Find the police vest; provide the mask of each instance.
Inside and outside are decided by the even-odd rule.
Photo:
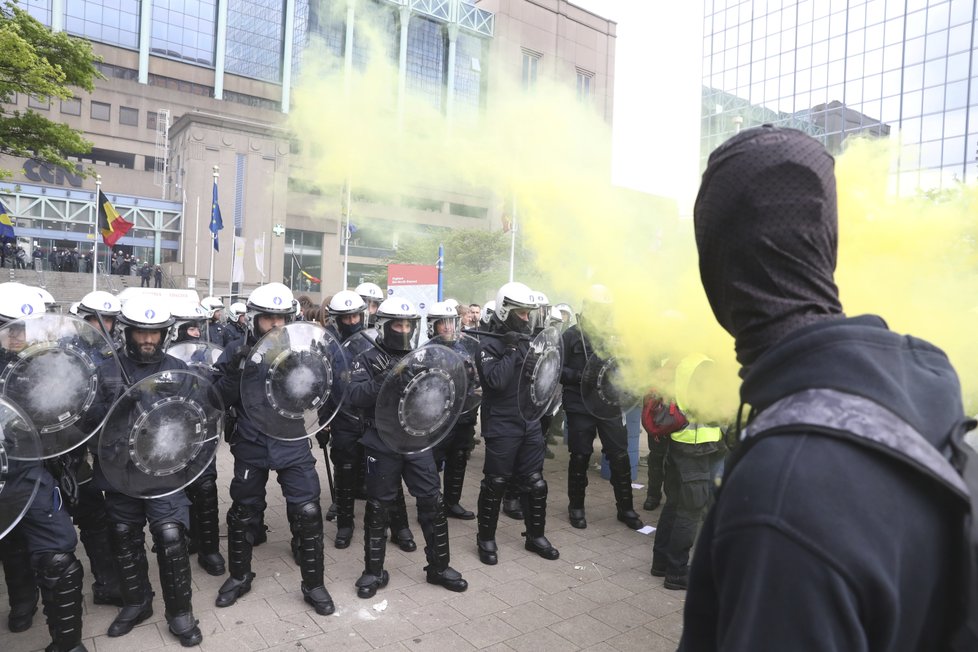
[[[722,436],[722,432],[719,427],[693,424],[670,435],[672,440],[687,444],[700,444],[717,442],[721,440]]]

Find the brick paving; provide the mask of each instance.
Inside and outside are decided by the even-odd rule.
[[[522,523],[501,515],[497,538],[500,562],[495,566],[481,565],[475,549],[476,522],[450,519],[452,564],[469,581],[469,591],[459,594],[425,583],[423,541],[408,498],[418,550],[410,554],[388,545],[386,568],[390,571],[391,583],[371,600],[360,600],[353,586],[362,569],[362,530],[347,550],[333,549],[334,523],[326,523],[326,585],[338,607],[334,616],[319,616],[301,599],[299,571],[291,559],[285,506],[277,482],[269,482],[267,522],[270,528],[268,543],[254,549],[254,569],[257,575],[251,592],[226,610],[212,605],[224,577],[209,577],[192,558],[195,612],[205,639],[199,648],[208,652],[298,651],[342,648],[344,652],[378,649],[393,651],[438,652],[471,650],[544,652],[572,650],[642,652],[675,650],[681,630],[684,593],[663,589],[661,579],[649,576],[652,536],[633,532],[616,521],[611,486],[592,468],[587,500],[588,529],[571,529],[566,514],[566,449],[558,445],[556,459],[546,460],[545,473],[550,489],[547,535],[561,553],[559,560],[547,561],[522,549]],[[105,634],[117,608],[92,605],[87,559],[79,545],[79,555],[86,567],[84,643],[91,652],[181,650],[176,638],[167,631],[160,592],[157,588],[153,617],[122,638],[108,638]],[[40,611],[30,631],[14,635],[6,629],[6,586],[0,586],[0,651],[13,652],[40,650],[50,641]],[[462,504],[475,512],[484,448],[478,445],[470,462]],[[231,456],[226,446],[219,451],[219,478],[231,476]],[[151,584],[159,585],[155,555],[149,554]],[[324,467],[320,464],[324,509],[329,503]],[[639,512],[647,523],[654,525],[659,512]],[[221,491],[222,515],[229,506],[226,486]],[[362,525],[363,502],[357,501],[357,522]],[[637,490],[636,503],[640,508],[645,490]]]

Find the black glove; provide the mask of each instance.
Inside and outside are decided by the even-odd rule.
[[[331,436],[331,429],[329,425],[326,426],[318,432],[317,432],[315,436],[319,445],[322,449],[326,449],[329,443]]]
[[[382,376],[387,374],[390,368],[391,360],[389,356],[382,352],[380,352],[369,362],[375,378]]]
[[[502,340],[505,348],[514,350],[517,349],[519,343],[522,339],[520,333],[514,331],[510,331],[502,335]]]

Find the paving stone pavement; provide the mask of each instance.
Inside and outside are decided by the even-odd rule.
[[[661,579],[649,576],[652,536],[635,533],[616,521],[611,486],[592,468],[586,503],[588,526],[584,531],[571,528],[566,515],[566,447],[556,445],[556,458],[546,460],[544,472],[550,487],[547,536],[560,551],[560,559],[550,562],[522,549],[522,524],[501,514],[497,538],[500,562],[492,567],[480,563],[475,548],[476,522],[450,519],[452,565],[469,581],[468,591],[459,594],[425,583],[423,541],[408,500],[418,550],[410,554],[388,545],[386,567],[390,572],[390,584],[369,601],[357,598],[354,585],[363,568],[362,528],[346,551],[332,548],[335,524],[326,522],[326,585],[338,608],[333,616],[319,616],[301,599],[299,571],[291,559],[285,505],[275,481],[268,485],[268,543],[255,548],[253,569],[257,575],[251,591],[230,608],[216,609],[213,603],[224,577],[210,577],[193,561],[194,607],[204,638],[198,649],[208,652],[298,651],[342,648],[346,652],[379,649],[392,651],[437,652],[483,649],[491,652],[568,650],[657,652],[676,649],[681,629],[685,592],[664,590]],[[87,557],[79,545],[78,554],[86,568],[83,642],[91,652],[179,650],[179,642],[167,631],[161,594],[157,587],[153,617],[122,638],[109,638],[104,634],[118,609],[92,605]],[[6,629],[7,603],[5,584],[0,589],[0,651],[9,652],[41,650],[50,640],[40,611],[28,633],[12,634]],[[470,461],[462,504],[475,512],[484,451],[480,441]],[[222,516],[230,505],[227,489],[233,462],[225,445],[218,456]],[[159,587],[155,555],[148,552],[151,584]],[[329,503],[324,464],[320,464],[324,512]],[[660,510],[651,513],[638,510],[646,523],[654,525]],[[362,527],[363,501],[356,502],[358,528]],[[644,490],[636,490],[636,508],[644,501]]]

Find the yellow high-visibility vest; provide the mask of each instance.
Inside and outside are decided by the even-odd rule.
[[[720,428],[715,426],[710,426],[691,424],[684,429],[671,434],[671,438],[675,441],[688,444],[698,444],[716,442],[721,440],[722,436],[722,432]]]

